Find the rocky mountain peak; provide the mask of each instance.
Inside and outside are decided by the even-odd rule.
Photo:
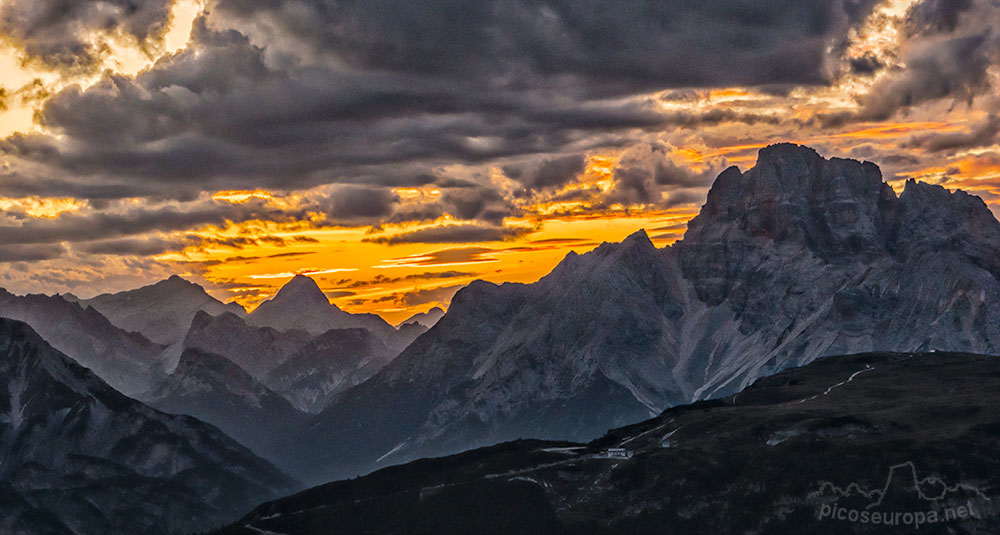
[[[755,166],[743,174],[735,166],[724,171],[713,184],[705,206],[699,215],[689,223],[685,239],[697,241],[711,240],[736,232],[751,238],[763,237],[776,241],[798,241],[829,257],[874,246],[884,227],[884,208],[895,201],[895,196],[887,185],[883,183],[880,170],[873,163],[839,158],[824,159],[811,148],[789,144],[778,144],[761,149]]]
[[[630,247],[651,248],[656,249],[649,237],[645,229],[641,229],[626,237],[622,243],[622,247]]]
[[[281,288],[275,296],[272,301],[277,302],[294,302],[302,304],[320,304],[333,307],[329,300],[312,278],[304,275],[296,275]]]
[[[152,285],[150,289],[162,292],[165,294],[170,293],[182,292],[189,293],[205,293],[204,288],[197,284],[187,280],[177,275],[172,275],[168,278],[160,281]]]

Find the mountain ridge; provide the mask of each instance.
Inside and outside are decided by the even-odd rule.
[[[0,317],[0,438],[0,492],[6,497],[0,509],[0,527],[19,533],[123,534],[188,532],[211,527],[243,512],[253,502],[294,491],[299,484],[215,428],[190,417],[166,415],[116,391],[96,375],[48,344],[26,323]]]
[[[716,179],[700,214],[690,222],[683,241],[657,250],[642,231],[617,244],[604,244],[584,255],[569,254],[550,274],[531,285],[474,282],[457,293],[444,317],[373,378],[341,394],[306,432],[307,442],[325,445],[313,454],[330,478],[366,472],[385,463],[444,454],[526,436],[584,441],[616,425],[635,421],[673,405],[732,394],[759,378],[831,354],[932,349],[1000,353],[1000,328],[987,319],[1000,316],[1000,283],[993,271],[1000,251],[1000,225],[982,201],[967,194],[952,194],[937,186],[913,183],[897,198],[874,164],[820,156],[807,147],[786,144],[762,148],[757,165],[745,172],[730,167]],[[569,416],[593,412],[597,406],[609,409],[580,423]],[[330,432],[350,428],[351,438]]]
[[[989,533],[1000,510],[992,496],[1000,483],[996,450],[1000,427],[993,408],[998,401],[999,356],[935,353],[870,353],[823,358],[758,380],[736,395],[671,408],[654,418],[613,430],[587,443],[518,440],[445,457],[418,460],[353,479],[328,483],[260,506],[219,533],[239,535],[263,532],[317,534],[334,523],[347,533],[519,533],[530,534],[685,533],[772,533],[833,535],[847,533]],[[895,511],[937,512],[937,523],[884,525],[853,523],[832,516],[834,505],[891,516]],[[917,477],[892,477],[899,465],[926,476],[930,499],[919,492]],[[975,513],[945,519],[945,509],[972,508]]]
[[[166,345],[174,343],[183,338],[195,314],[201,310],[215,315],[227,312],[245,316],[246,312],[240,305],[233,303],[223,303],[208,294],[202,286],[188,281],[177,275],[172,275],[167,279],[135,289],[114,293],[101,294],[90,299],[78,300],[82,305],[94,307],[116,325],[125,330],[139,332],[151,340]]]

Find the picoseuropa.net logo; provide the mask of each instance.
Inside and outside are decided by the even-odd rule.
[[[917,529],[927,526],[944,523],[980,520],[997,515],[992,500],[976,486],[964,483],[950,484],[935,476],[920,478],[915,464],[910,461],[891,466],[882,488],[869,489],[857,483],[841,487],[828,481],[820,481],[818,490],[808,495],[812,501],[817,502],[816,516],[818,520],[855,523],[876,526],[893,526]]]

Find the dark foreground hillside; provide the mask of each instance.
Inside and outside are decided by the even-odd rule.
[[[657,418],[612,432],[586,445],[523,440],[443,458],[422,460],[380,471],[362,478],[328,484],[261,506],[222,533],[387,533],[814,533],[1000,533],[1000,381],[1000,358],[967,354],[871,354],[828,358],[760,380],[736,396],[670,409]]]

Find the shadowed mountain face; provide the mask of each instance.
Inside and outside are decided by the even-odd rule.
[[[262,506],[220,534],[275,533],[320,534],[335,526],[343,533],[545,533],[750,533],[761,534],[926,533],[993,534],[1000,519],[1000,417],[995,409],[1000,400],[1000,358],[967,354],[924,354],[872,354],[828,358],[760,380],[737,395],[669,409],[655,419],[613,431],[588,444],[522,440],[448,457],[388,468],[362,478],[327,484]]]
[[[46,343],[26,323],[0,318],[0,501],[0,532],[24,534],[93,534],[188,533],[218,525],[244,512],[251,504],[293,491],[298,484],[213,427],[187,416],[169,416],[120,394],[90,372]]]
[[[186,414],[218,427],[227,434],[282,469],[286,469],[284,461],[289,452],[295,450],[291,433],[306,422],[307,415],[297,409],[283,397],[267,388],[234,363],[222,356],[197,349],[190,348],[184,350],[173,373],[146,396],[145,400],[150,406],[172,414]]]
[[[312,339],[311,335],[302,330],[279,331],[269,327],[255,327],[246,323],[243,318],[233,314],[225,313],[214,317],[204,312],[199,312],[194,318],[183,343],[183,348],[196,348],[221,355],[235,363],[252,376],[260,380],[269,372],[280,365]]]
[[[347,476],[422,456],[445,454],[521,437],[584,440],[675,405],[734,393],[760,377],[825,356],[876,350],[893,351],[943,350],[1000,353],[1000,261],[1000,225],[980,198],[910,181],[899,197],[883,182],[875,164],[821,157],[810,148],[784,144],[761,149],[756,166],[743,174],[731,167],[718,177],[700,214],[690,224],[684,240],[667,249],[656,249],[642,231],[617,244],[606,244],[585,255],[570,254],[553,272],[533,285],[474,283],[457,293],[447,314],[374,378],[340,395],[309,429],[304,443],[323,445],[303,458],[315,461],[317,479]]]
[[[164,347],[151,342],[140,334],[123,331],[94,309],[70,302],[59,296],[32,295],[16,296],[0,288],[0,316],[28,323],[58,350],[70,356],[80,364],[92,370],[117,390],[133,396],[142,393],[164,375],[158,355]]]
[[[316,413],[326,407],[335,395],[366,380],[392,360],[396,353],[368,330],[358,328],[354,329],[333,329],[315,338],[303,346],[293,355],[263,378],[264,383],[287,398],[300,410]]]
[[[234,303],[225,304],[212,297],[200,286],[177,276],[173,276],[155,284],[133,290],[112,294],[103,294],[91,299],[79,301],[84,306],[91,306],[100,312],[116,325],[128,331],[140,332],[152,341],[163,344],[172,344],[183,339],[196,313],[201,310],[216,316],[227,312],[242,316],[246,314],[242,307]]]

